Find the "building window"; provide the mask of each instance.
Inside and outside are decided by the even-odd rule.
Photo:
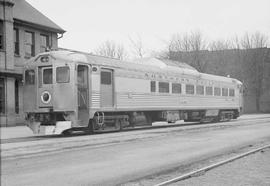
[[[200,85],[197,85],[196,88],[196,94],[199,95],[204,95],[204,86]]]
[[[228,88],[222,88],[222,96],[228,96]]]
[[[169,83],[167,82],[159,82],[159,92],[162,93],[169,93]]]
[[[194,94],[194,85],[188,84],[186,86],[186,94]]]
[[[0,20],[0,50],[3,50],[4,48],[4,34],[3,21]]]
[[[14,28],[13,33],[14,37],[13,35],[14,41],[14,54],[19,55],[19,30],[16,28]]]
[[[56,79],[57,83],[67,83],[69,82],[70,72],[69,67],[65,66],[66,67],[57,67],[56,70]]]
[[[49,36],[41,34],[40,37],[40,41],[41,39],[40,44],[40,52],[46,52],[46,51],[49,47]]]
[[[151,81],[150,85],[151,83],[150,87],[151,85],[151,92],[156,92],[156,82],[155,81]]]
[[[172,93],[177,94],[181,94],[181,84],[177,83],[172,83]]]
[[[34,34],[35,33],[31,32],[26,31],[25,34],[25,55],[26,57],[30,57],[35,55],[35,47],[34,42],[35,44],[34,39]]]
[[[217,87],[215,87],[214,90],[214,95],[216,96],[220,96],[221,94],[221,89]]]
[[[206,95],[213,95],[213,88],[208,86],[206,88]]]
[[[18,114],[19,114],[19,81],[17,80],[15,80],[15,113]]]
[[[0,78],[0,114],[5,114],[5,86],[4,79],[2,78]]]
[[[235,95],[235,90],[233,89],[229,89],[229,95],[230,97],[234,97]]]

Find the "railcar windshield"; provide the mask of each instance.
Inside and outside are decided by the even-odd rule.
[[[68,83],[70,78],[70,72],[69,67],[65,66],[63,67],[57,67],[56,70],[56,79],[57,83]]]
[[[26,70],[25,73],[25,83],[26,85],[30,85],[35,84],[35,72],[32,68],[31,70]]]
[[[52,68],[47,68],[43,70],[43,84],[52,84]]]

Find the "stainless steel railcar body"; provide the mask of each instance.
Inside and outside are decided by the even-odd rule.
[[[130,62],[124,62],[119,60],[72,51],[53,51],[40,54],[26,63],[25,67],[24,78],[24,109],[28,125],[35,133],[42,134],[60,134],[71,129],[78,129],[85,127],[92,131],[104,130],[106,126],[121,129],[122,127],[139,125],[143,123],[150,123],[161,119],[170,122],[181,119],[188,121],[201,121],[209,119],[214,119],[218,120],[234,118],[238,117],[242,107],[242,95],[241,91],[242,83],[235,79],[207,74],[200,73],[187,65],[182,66],[170,65],[160,60],[152,59],[147,62],[138,61]]]

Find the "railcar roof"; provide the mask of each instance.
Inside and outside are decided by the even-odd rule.
[[[169,75],[176,74],[181,74],[195,76],[196,78],[200,78],[209,80],[225,82],[229,83],[233,83],[242,84],[241,82],[235,79],[226,77],[208,74],[198,72],[196,69],[188,65],[189,64],[168,60],[162,60],[155,58],[148,58],[130,61],[124,61],[112,58],[94,55],[92,54],[75,51],[65,50],[60,50],[56,51],[47,52],[56,58],[61,59],[68,61],[76,61],[90,64],[107,66],[110,67],[125,69],[141,71],[147,72],[164,73]],[[42,55],[44,54],[39,54]]]

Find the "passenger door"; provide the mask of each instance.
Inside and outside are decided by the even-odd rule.
[[[43,67],[39,67],[38,70],[38,81],[39,79],[38,86],[38,95],[37,97],[38,101],[37,101],[40,108],[52,107],[53,105],[53,70],[52,66],[45,66]]]
[[[78,107],[78,117],[79,125],[83,126],[87,126],[88,125],[89,117],[89,66],[87,65],[77,65],[77,89]]]
[[[114,106],[114,102],[113,85],[113,70],[109,69],[101,69],[101,85],[100,89],[101,93],[101,107],[112,107]]]

